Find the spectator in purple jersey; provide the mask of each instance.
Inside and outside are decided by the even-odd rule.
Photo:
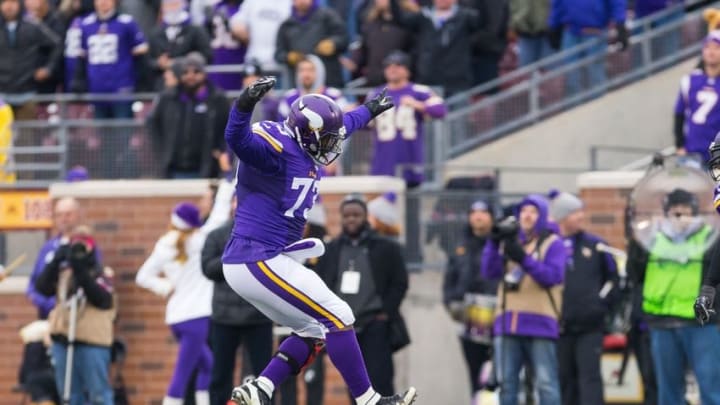
[[[340,88],[344,86],[344,82],[339,57],[348,47],[349,39],[344,22],[334,10],[319,5],[317,0],[293,0],[292,16],[283,22],[278,31],[275,58],[277,62],[287,65],[293,72],[299,62],[308,54],[315,54],[319,56],[325,66],[327,85]]]
[[[364,17],[360,26],[360,32],[359,47],[352,52],[352,64],[348,67],[356,76],[365,78],[364,86],[373,87],[379,86],[385,82],[383,61],[385,57],[395,50],[410,52],[415,43],[411,32],[395,23],[389,4],[389,0],[371,0],[373,3]],[[400,3],[401,10],[409,12],[419,10],[412,0],[405,0]]]
[[[54,38],[55,47],[59,47],[65,32],[65,24],[58,10],[52,10],[48,0],[24,0],[25,8],[27,12],[26,18],[31,21],[37,24],[41,29]],[[61,63],[56,63],[48,79],[41,81],[36,81],[36,85],[39,93],[44,94],[55,93],[61,80]],[[40,64],[46,64],[53,49],[42,49]]]
[[[426,86],[416,84],[410,81],[410,61],[408,55],[400,51],[396,51],[387,56],[384,62],[388,93],[396,106],[376,120],[371,175],[385,175],[394,176],[398,174],[397,170],[401,168],[401,175],[410,189],[418,186],[423,182],[424,144],[423,124],[426,117],[441,118],[446,115],[446,108],[442,99]],[[381,89],[376,89],[368,97],[378,94]]]
[[[218,173],[218,163],[216,159],[225,150],[223,136],[229,108],[229,104],[223,91],[208,81],[204,70],[205,66],[202,55],[191,53],[183,59],[180,82],[177,87],[166,91],[161,95],[150,118],[148,123],[157,158],[163,171],[163,176],[167,178],[205,178],[216,177]]]
[[[238,12],[241,6],[242,1],[236,0],[223,0],[216,4],[213,8],[208,27],[211,33],[212,60],[214,65],[231,65],[242,64],[245,59],[246,47],[233,34],[230,28],[229,22],[232,16]],[[242,85],[242,73],[239,72],[235,73],[210,73],[209,78],[215,85],[224,90],[239,90]]]
[[[22,6],[19,0],[0,0],[0,71],[0,94],[6,103],[12,107],[15,120],[36,119],[35,103],[31,101],[32,95],[37,92],[37,83],[48,81],[59,60],[61,49],[59,45],[58,38],[49,28],[37,25],[23,18],[21,10]]]
[[[149,51],[151,62],[151,66],[154,70],[155,86],[158,90],[162,88],[162,76],[164,72],[172,67],[174,59],[185,56],[191,52],[198,52],[204,56],[207,61],[211,60],[212,54],[209,37],[203,28],[190,24],[190,16],[187,10],[187,2],[183,0],[163,0],[162,5],[162,24],[154,29],[149,38]]]
[[[718,101],[720,94],[720,83],[717,79],[720,75],[720,31],[712,31],[706,36],[702,51],[703,69],[697,69],[681,78],[680,89],[675,106],[674,133],[677,153],[681,155],[694,154],[701,156],[705,163],[709,158],[708,147],[713,141],[715,136],[720,130],[720,108]]]

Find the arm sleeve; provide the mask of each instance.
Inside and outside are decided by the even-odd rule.
[[[405,13],[401,8],[399,4],[399,0],[390,0],[391,13],[393,17],[393,21],[397,23],[398,25],[414,31],[419,29],[421,22],[424,17],[419,13]]]
[[[210,39],[206,31],[200,27],[195,27],[196,34],[195,38],[196,42],[195,46],[197,51],[201,53],[205,58],[208,65],[212,64],[213,52],[210,43]]]
[[[234,183],[227,180],[222,180],[219,185],[212,209],[206,221],[201,228],[200,231],[207,235],[207,234],[221,226],[229,219],[231,209],[232,199],[234,192]]]
[[[611,14],[614,22],[618,24],[624,24],[626,19],[627,1],[625,0],[611,0]]]
[[[90,304],[100,309],[108,309],[112,308],[113,300],[110,284],[106,282],[102,275],[95,278],[91,276],[89,271],[85,270],[73,271],[74,276],[78,283],[82,288]]]
[[[254,135],[250,128],[250,122],[252,113],[240,112],[234,105],[231,109],[225,132],[225,140],[232,151],[237,155],[239,159],[251,166],[270,174],[278,172],[282,166],[282,161],[280,155],[283,149],[272,142],[261,136]]]
[[[675,145],[678,149],[685,146],[685,100],[682,94],[679,94],[677,100],[675,108],[673,127],[673,130],[675,142]]]
[[[136,276],[136,283],[141,287],[150,290],[158,295],[165,296],[169,293],[172,288],[172,284],[168,279],[159,276],[162,271],[162,266],[169,258],[165,251],[167,248],[162,245],[160,240],[156,245],[153,251],[140,268]]]
[[[425,105],[425,114],[432,118],[442,118],[446,116],[447,112],[447,108],[443,99],[435,94],[434,92],[430,92],[425,100],[423,100]]]
[[[225,280],[222,267],[222,255],[224,250],[225,240],[219,232],[219,230],[216,230],[209,235],[203,247],[201,254],[201,265],[203,274],[209,279],[215,282],[224,282]]]
[[[371,119],[371,115],[369,110],[364,106],[359,106],[351,111],[344,114],[343,117],[344,123],[346,130],[346,138],[350,138],[353,133],[359,129],[364,128],[368,124]]]
[[[565,16],[564,13],[565,6],[564,3],[566,1],[573,1],[571,0],[552,0],[550,10],[548,21],[548,25],[550,29],[556,29],[564,25]]]
[[[143,33],[139,28],[136,22],[134,20],[128,23],[129,32],[131,36],[132,50],[132,54],[135,55],[147,53],[149,49],[149,46]]]
[[[50,50],[45,68],[52,72],[56,71],[56,70],[59,65],[64,50],[60,38],[48,27],[42,23],[37,26],[39,27],[41,40],[45,48]]]
[[[43,313],[48,313],[55,305],[54,289],[46,290],[47,294],[40,291],[37,286],[37,281],[44,271],[46,266],[45,257],[48,249],[41,249],[40,253],[37,257],[33,271],[30,278],[26,292],[26,294],[33,304]]]
[[[286,65],[288,62],[288,54],[291,50],[285,33],[285,24],[283,23],[278,30],[276,37],[275,60],[282,65]]]
[[[386,260],[388,268],[392,269],[392,275],[384,303],[384,308],[388,316],[393,317],[399,315],[399,309],[408,288],[408,275],[404,258],[403,257],[402,249],[399,244],[392,242],[388,246]]]
[[[603,256],[602,268],[604,281],[603,286],[608,282],[612,283],[612,288],[604,298],[605,303],[611,304],[618,300],[620,296],[619,284],[620,280],[617,268],[617,264],[613,256],[608,253],[600,252]]]
[[[648,263],[648,252],[633,239],[631,239],[628,245],[628,255],[626,269],[629,276],[637,286],[641,286],[644,282],[645,271]]]
[[[720,284],[720,243],[713,243],[712,251],[710,255],[710,263],[705,275],[703,283],[704,286],[710,286],[714,288]]]
[[[483,250],[481,264],[481,276],[486,279],[500,279],[503,274],[503,259],[499,252],[499,248],[496,242],[492,241],[488,241]]]
[[[558,239],[551,243],[542,261],[537,260],[530,255],[526,255],[521,266],[537,283],[546,288],[548,288],[562,283],[564,279],[564,272],[567,261],[567,253],[562,241]]]
[[[59,274],[59,263],[54,260],[43,267],[43,269],[35,281],[35,287],[39,293],[47,297],[55,296],[57,292],[57,286]],[[52,309],[53,308],[49,308],[48,312]]]
[[[459,286],[460,273],[459,268],[461,260],[457,255],[454,255],[449,258],[446,271],[443,280],[442,293],[443,291],[443,303],[446,305],[452,301],[456,301],[462,298],[462,293],[460,293],[460,284]]]
[[[349,44],[349,40],[348,31],[344,22],[338,14],[331,10],[327,10],[326,24],[327,34],[327,39],[329,39],[335,44],[335,54],[342,54],[347,48]]]

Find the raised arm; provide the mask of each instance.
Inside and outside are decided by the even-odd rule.
[[[282,145],[262,132],[256,134],[251,130],[250,123],[255,104],[275,85],[275,77],[263,77],[247,87],[233,104],[225,131],[225,140],[232,151],[245,163],[267,173],[276,173],[282,166]]]
[[[174,249],[173,237],[178,237],[172,233],[169,233],[162,237],[155,246],[153,251],[140,268],[136,276],[136,282],[139,286],[150,290],[160,296],[165,297],[171,293],[173,289],[172,283],[166,278],[161,276],[163,265],[173,260],[176,253]]]
[[[234,193],[234,181],[225,179],[221,181],[217,191],[213,206],[207,219],[200,229],[206,235],[223,225],[229,218],[231,211],[232,198]]]

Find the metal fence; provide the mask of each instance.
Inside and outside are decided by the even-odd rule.
[[[449,157],[453,157],[578,104],[599,96],[610,90],[647,76],[678,62],[699,54],[702,39],[706,32],[701,10],[684,15],[680,6],[634,22],[630,27],[632,35],[627,51],[620,51],[614,46],[607,46],[608,37],[604,37],[583,43],[576,47],[556,54],[464,93],[451,97],[447,101],[451,111],[445,122],[448,133],[448,145],[446,151]],[[481,96],[484,92],[497,87],[504,89],[500,92],[489,96]]]

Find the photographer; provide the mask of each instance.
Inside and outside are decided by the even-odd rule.
[[[116,309],[114,302],[112,284],[112,275],[109,269],[103,270],[95,255],[96,244],[86,228],[79,228],[70,236],[68,244],[60,245],[54,255],[36,281],[36,287],[39,292],[47,296],[55,296],[57,304],[49,314],[50,332],[52,339],[52,356],[54,361],[56,384],[62,396],[65,385],[66,361],[72,361],[72,369],[70,405],[94,404],[113,405],[113,395],[108,375],[113,337],[113,321],[115,317]],[[71,319],[71,301],[77,299],[77,314],[75,319]],[[69,341],[70,328],[75,324],[75,341]],[[74,354],[72,359],[67,358],[69,345],[74,345]]]
[[[493,226],[489,241],[484,248],[481,269],[482,276],[487,279],[503,279],[497,291],[501,306],[494,323],[495,343],[495,369],[500,370],[498,378],[501,385],[500,400],[501,405],[516,405],[518,401],[519,375],[523,364],[530,364],[536,378],[535,387],[540,397],[540,404],[561,404],[556,347],[559,331],[558,320],[560,316],[562,285],[567,258],[567,253],[562,241],[548,229],[547,202],[542,196],[530,195],[520,202],[516,213],[519,217],[519,224],[511,217]]]

